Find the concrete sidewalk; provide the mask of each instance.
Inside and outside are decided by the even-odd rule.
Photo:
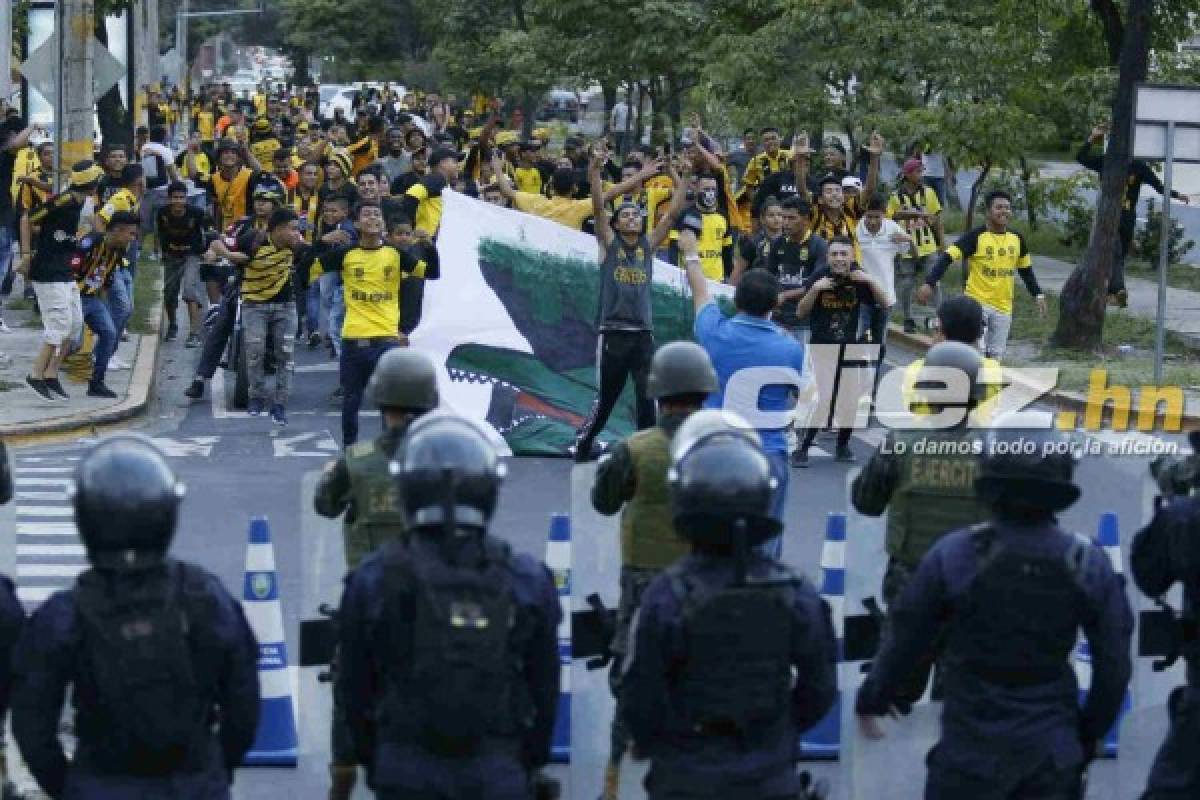
[[[33,357],[42,342],[42,329],[39,316],[22,307],[22,280],[18,278],[11,297],[0,298],[1,314],[11,332],[0,336],[0,409],[0,437],[11,438],[49,434],[64,434],[118,422],[141,413],[150,398],[159,344],[157,335],[129,334],[129,341],[120,343],[115,356],[131,367],[123,370],[109,369],[105,382],[118,396],[115,400],[86,397],[87,383],[78,382],[64,370],[59,375],[70,398],[66,401],[47,402],[29,388],[25,382]],[[154,317],[152,328],[157,330],[162,307]]]
[[[1165,327],[1187,339],[1192,347],[1200,350],[1200,292],[1167,287],[1166,318]],[[1157,282],[1140,278],[1126,276],[1126,285],[1129,295],[1127,313],[1154,321],[1157,317],[1158,297],[1158,287]],[[1076,265],[1061,260],[1035,255],[1033,259],[1034,271],[1043,289],[1059,293]],[[1173,269],[1194,269],[1189,266],[1177,266]]]

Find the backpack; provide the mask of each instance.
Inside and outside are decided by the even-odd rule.
[[[711,587],[690,578],[678,563],[667,570],[673,593],[680,600],[687,655],[679,676],[680,706],[690,732],[720,736],[732,736],[745,745],[773,732],[773,727],[789,713],[792,682],[791,636],[795,578]]]
[[[400,667],[404,710],[399,714],[420,745],[435,753],[453,757],[473,754],[486,737],[510,735],[515,732],[516,658],[509,645],[518,612],[512,594],[508,566],[510,551],[506,544],[485,537],[482,558],[472,565],[451,564],[435,555],[396,542],[396,549],[405,555],[402,562],[395,558],[389,568],[394,573],[388,585],[403,587],[411,597],[411,613],[389,614],[409,642],[399,642],[401,652],[409,653],[408,662]]]
[[[82,631],[82,671],[90,676],[96,690],[102,740],[96,744],[106,766],[119,773],[138,775],[165,775],[191,766],[209,733],[211,703],[202,693],[193,667],[192,620],[184,601],[191,578],[181,564],[169,561],[165,578],[153,578],[137,587],[133,593],[113,593],[110,577],[90,569],[79,577],[76,595]]]

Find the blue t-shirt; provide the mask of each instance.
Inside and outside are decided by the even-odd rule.
[[[756,412],[787,412],[795,406],[794,387],[787,370],[794,370],[793,381],[803,375],[805,356],[804,346],[770,321],[740,313],[731,318],[724,317],[715,302],[710,302],[697,313],[694,328],[696,338],[709,354],[719,379],[720,389],[709,397],[706,406],[710,408],[726,408],[749,418]],[[777,427],[757,428],[766,451],[787,452],[785,423]],[[727,402],[727,388],[732,378],[745,369],[774,368],[782,370],[777,382],[762,385],[762,379],[747,380],[748,374],[736,380]]]

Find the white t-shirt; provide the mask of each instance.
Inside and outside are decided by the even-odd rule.
[[[629,106],[623,101],[618,101],[612,109],[610,119],[610,129],[616,133],[624,133],[628,124]]]
[[[892,242],[891,237],[897,234],[905,235],[905,231],[893,220],[884,217],[878,232],[873,234],[867,228],[865,219],[860,219],[857,225],[857,238],[862,260],[861,267],[885,290],[888,307],[896,302],[894,280],[894,263],[896,255],[909,251],[910,244]]]

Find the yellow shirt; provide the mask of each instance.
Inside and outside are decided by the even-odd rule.
[[[923,186],[915,195],[899,191],[891,193],[887,208],[887,216],[893,219],[899,211],[917,209],[936,214],[941,212],[942,208],[934,190]],[[937,251],[937,243],[933,228],[925,220],[909,219],[898,222],[902,228],[912,236],[917,256],[924,257]]]
[[[323,271],[341,271],[346,309],[342,333],[343,338],[362,339],[395,336],[400,332],[400,308],[399,301],[401,280],[407,274],[424,278],[426,264],[407,253],[402,253],[388,244],[375,248],[355,247],[323,254],[319,262]]]
[[[1017,232],[1010,230],[1002,234],[995,234],[981,226],[965,234],[945,251],[953,262],[965,258],[967,269],[966,293],[982,304],[1005,314],[1012,314],[1014,284],[1017,270],[1031,267],[1032,263],[1024,238]]]
[[[274,153],[282,146],[278,139],[273,136],[268,138],[252,142],[249,146],[251,152],[264,169],[270,169],[272,162]]]
[[[374,137],[366,136],[351,144],[346,147],[346,152],[351,155],[353,160],[351,169],[352,177],[356,177],[364,169],[378,159],[378,144]]]
[[[304,234],[305,241],[311,243],[317,226],[318,195],[316,191],[306,197],[297,189],[289,192],[289,204],[300,218]]]
[[[702,214],[702,231],[696,242],[703,272],[708,279],[716,281],[724,281],[725,275],[723,255],[725,247],[732,247],[732,238],[725,218],[719,213]],[[678,238],[678,230],[672,230],[669,239],[674,243]]]
[[[211,163],[206,153],[202,152],[197,152],[194,156],[194,162],[196,167],[197,175],[192,175],[188,169],[188,159],[186,153],[179,170],[181,177],[190,178],[198,182],[207,182],[212,172]]]
[[[248,168],[242,167],[231,180],[227,181],[222,177],[219,171],[212,174],[211,179],[212,188],[216,199],[217,208],[220,214],[219,227],[223,227],[230,224],[246,215],[247,211],[246,191],[253,172]]]
[[[131,190],[127,188],[121,188],[115,192],[101,208],[96,212],[96,216],[107,226],[116,212],[121,211],[138,212],[138,200]]]
[[[209,110],[198,111],[195,118],[196,122],[196,129],[203,140],[209,142],[214,141],[215,137],[215,120],[213,112]]]
[[[266,115],[268,107],[268,100],[265,94],[260,92],[253,95],[252,100],[256,115],[260,117]]]
[[[445,179],[439,176],[428,176],[418,183],[409,188],[406,192],[406,196],[415,198],[418,202],[414,223],[414,228],[427,232],[431,237],[437,233],[442,213],[443,203],[441,193],[445,185]]]
[[[517,190],[521,192],[533,194],[541,194],[543,187],[543,181],[541,173],[536,167],[517,167],[513,172],[513,179],[516,185]]]
[[[978,379],[984,386],[982,400],[975,411],[980,421],[989,421],[994,412],[995,400],[999,395],[1003,387],[1002,377],[1003,369],[999,362],[989,357],[983,357],[981,372]],[[905,408],[910,410],[913,414],[923,415],[932,413],[926,404],[918,401],[915,386],[925,359],[921,358],[910,363],[905,369],[902,385],[902,396]]]
[[[786,169],[791,156],[790,151],[779,149],[773,157],[764,151],[754,156],[747,166],[742,181],[745,186],[752,187],[757,187],[762,180],[769,175]]]
[[[588,217],[592,216],[592,204],[590,199],[573,199],[560,197],[548,198],[539,194],[516,192],[514,198],[514,205],[521,211],[552,220],[562,225],[579,230]]]

